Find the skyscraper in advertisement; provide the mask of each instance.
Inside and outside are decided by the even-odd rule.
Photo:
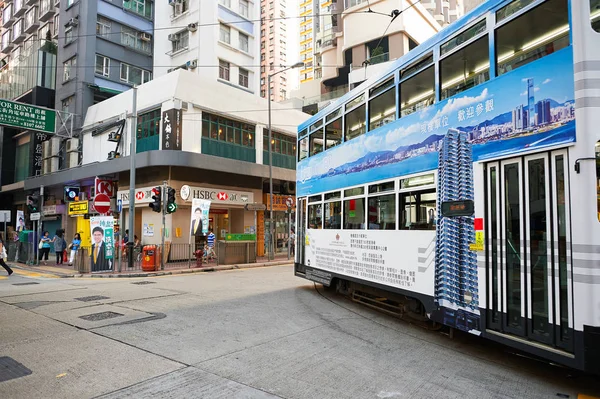
[[[527,88],[528,102],[527,113],[528,119],[527,117],[528,122],[526,127],[531,127],[535,126],[535,97],[534,93],[535,91],[534,82],[534,78],[528,78],[527,81],[528,90]]]
[[[473,216],[449,217],[442,217],[442,202],[473,200],[474,196],[473,178],[472,149],[471,144],[467,141],[467,133],[454,129],[450,129],[442,141],[442,146],[439,152],[438,177],[438,212],[436,246],[435,291],[434,298],[438,305],[449,309],[473,311],[478,310],[477,271],[476,254],[468,247],[474,240],[474,220]]]

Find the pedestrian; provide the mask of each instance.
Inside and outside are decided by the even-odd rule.
[[[47,265],[48,258],[51,246],[51,244],[53,240],[49,238],[49,232],[45,231],[40,241],[39,247],[40,251],[39,260],[41,261],[43,257],[44,259],[44,264]]]
[[[58,230],[57,230],[54,237],[53,238],[54,248],[56,256],[56,265],[61,265],[63,262],[63,252],[66,247],[66,243],[63,237],[64,233],[64,230],[60,229]]]
[[[81,243],[81,238],[79,233],[76,233],[69,247],[70,247],[70,256],[68,265],[70,266],[74,263],[75,257],[80,247]]]
[[[289,238],[290,252],[291,256],[295,255],[295,241],[296,237],[294,229],[291,229],[291,233]]]
[[[215,235],[214,235],[212,227],[209,228],[209,233],[207,237],[207,261],[210,259],[214,259],[216,256],[214,249],[215,239]]]
[[[7,272],[9,276],[13,273],[13,271],[5,262],[7,258],[7,252],[2,238],[0,238],[0,248],[1,246],[0,253],[0,264]]]

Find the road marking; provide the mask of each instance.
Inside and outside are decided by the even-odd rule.
[[[8,279],[8,276],[0,276],[0,280]]]
[[[28,278],[41,278],[39,277],[46,278],[58,278],[57,276],[50,274],[34,272],[26,270],[18,269],[14,269],[14,273],[19,275],[20,276]]]

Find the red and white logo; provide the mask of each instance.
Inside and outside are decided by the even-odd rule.
[[[229,197],[227,193],[225,192],[219,192],[217,195],[217,199],[222,201],[226,201]]]
[[[95,191],[96,195],[100,194],[104,194],[108,196],[109,197],[113,197],[114,193],[114,189],[113,182],[108,180],[104,180],[97,177],[95,179]]]
[[[96,195],[93,203],[94,207],[98,213],[104,214],[108,212],[110,209],[111,204],[110,202],[110,198],[105,194],[100,194]]]
[[[141,190],[139,193],[138,191],[135,195],[136,200],[143,200],[144,198],[144,194]]]

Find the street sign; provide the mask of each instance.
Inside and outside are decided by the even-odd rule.
[[[98,213],[103,214],[107,213],[110,209],[110,198],[105,194],[99,194],[95,196],[93,204],[94,204],[94,207]]]
[[[9,210],[1,210],[0,213],[0,222],[9,223],[11,222],[11,211]]]
[[[292,208],[294,203],[294,202],[293,198],[289,197],[286,200],[286,204],[288,208]]]
[[[31,130],[54,134],[56,122],[56,111],[27,104],[4,100],[0,100],[0,125],[11,126]]]
[[[96,195],[100,194],[104,194],[108,196],[108,197],[112,197],[114,194],[114,186],[112,181],[96,177],[95,180],[95,193]]]
[[[30,216],[30,220],[32,221],[36,221],[40,220],[41,216],[41,213],[37,212],[38,213],[31,213]]]
[[[247,211],[262,211],[266,210],[266,206],[265,204],[257,203],[253,203],[249,204],[246,204],[243,208]]]
[[[122,201],[123,200],[119,199],[117,201],[117,209],[119,213],[122,212]]]

